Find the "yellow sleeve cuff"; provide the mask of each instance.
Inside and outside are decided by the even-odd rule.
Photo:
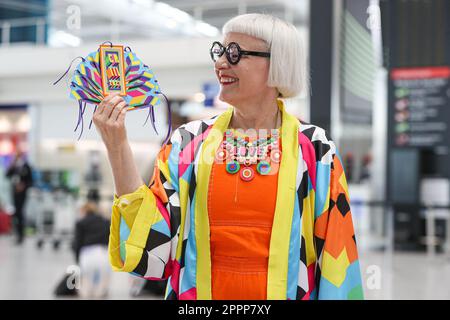
[[[119,197],[116,194],[114,195],[113,208],[116,208],[124,219],[129,228],[131,229],[134,223],[137,214],[144,198],[150,191],[148,187],[144,184],[131,193],[125,194]]]
[[[135,191],[131,193],[123,195],[119,197],[115,196],[112,211],[109,242],[109,252],[110,262],[114,271],[131,272],[136,268],[142,256],[148,237],[151,226],[153,225],[157,215],[156,199],[152,192],[146,185],[142,185]],[[122,260],[120,254],[120,226],[122,216],[130,229],[130,233],[128,238],[123,245],[125,246],[125,261]]]

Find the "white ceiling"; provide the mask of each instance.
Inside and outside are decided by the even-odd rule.
[[[198,17],[207,23],[211,24],[219,28],[230,18],[235,15],[242,13],[267,13],[272,14],[289,21],[297,25],[301,25],[305,23],[308,17],[309,9],[309,0],[248,0],[244,1],[240,0],[191,0],[187,1],[183,0],[166,0],[165,2],[170,5],[185,11],[190,14]]]
[[[161,1],[147,0],[49,0],[49,45],[62,46],[70,45],[77,46],[82,42],[96,42],[108,40],[115,41],[146,38],[155,39],[174,37],[186,37],[219,36],[222,25],[233,16],[244,13],[265,13],[272,14],[291,22],[300,27],[306,25],[309,14],[309,0],[167,0]],[[45,6],[24,1],[10,0],[0,0],[0,10],[4,8],[19,11],[31,11],[39,15],[45,15],[47,11]]]

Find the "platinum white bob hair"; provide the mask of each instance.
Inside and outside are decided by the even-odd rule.
[[[296,96],[306,89],[307,85],[306,68],[306,63],[302,44],[299,33],[295,26],[276,17],[265,14],[252,13],[237,16],[226,22],[222,29],[222,33],[225,35],[232,32],[245,34],[265,41],[268,49],[271,53],[268,80],[267,84],[271,87],[276,87],[282,98],[288,98]]]

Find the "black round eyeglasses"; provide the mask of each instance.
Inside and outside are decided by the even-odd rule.
[[[250,51],[242,50],[239,45],[235,42],[229,43],[225,48],[220,42],[216,41],[212,44],[210,51],[211,58],[215,63],[225,52],[226,57],[230,64],[236,65],[240,60],[243,55],[248,55],[264,57],[270,57],[270,52],[264,52]]]

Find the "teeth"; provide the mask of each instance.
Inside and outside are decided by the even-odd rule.
[[[227,78],[224,77],[220,78],[221,83],[230,83],[235,82],[239,79],[233,78]]]

